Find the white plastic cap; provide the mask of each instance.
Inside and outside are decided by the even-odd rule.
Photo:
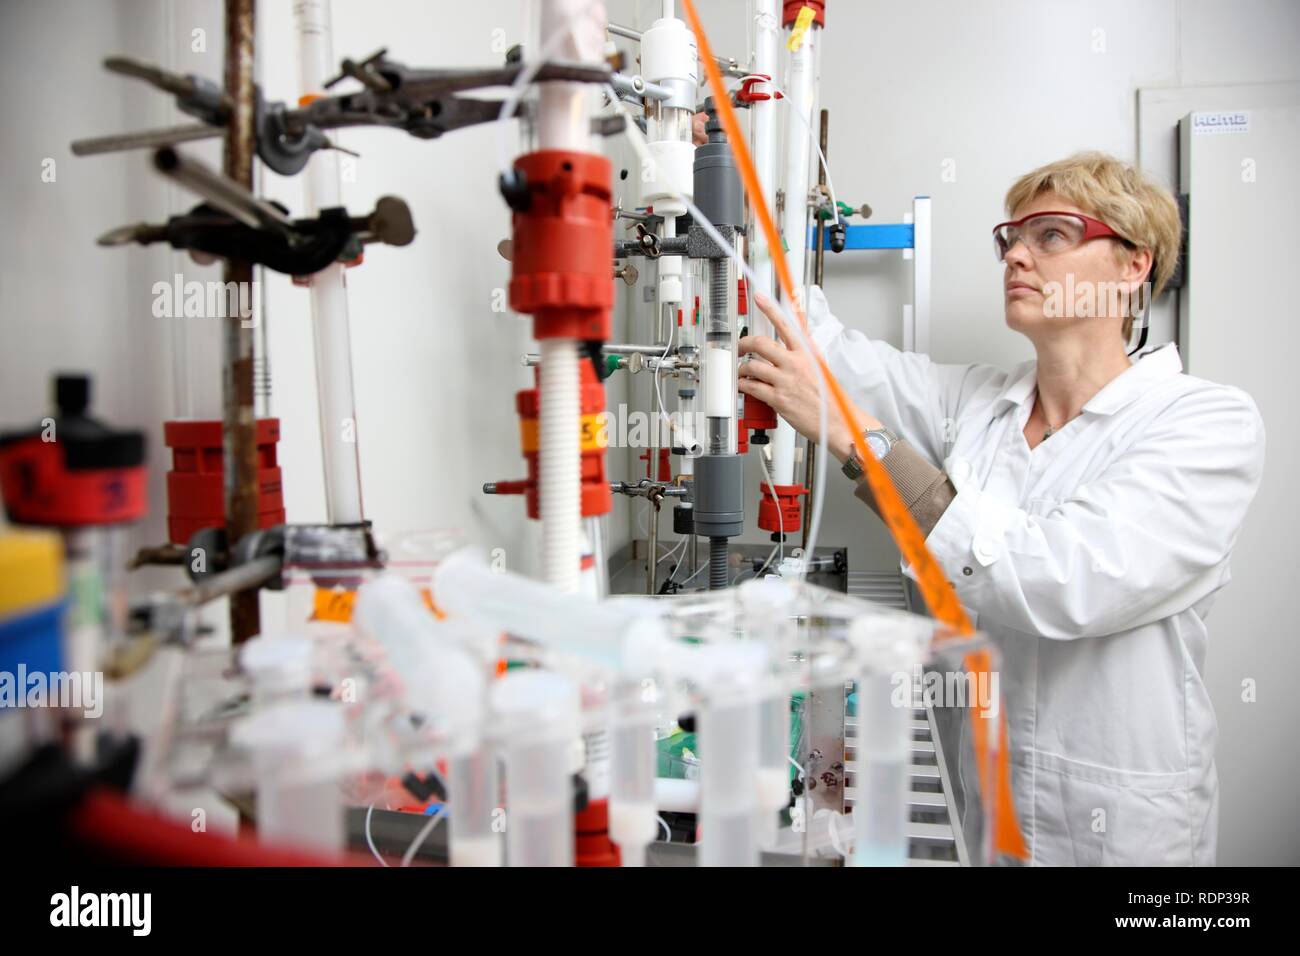
[[[521,743],[563,742],[577,738],[581,731],[580,701],[577,684],[565,676],[543,670],[516,670],[508,673],[494,684],[490,697],[491,712],[498,723],[501,736],[506,742]]]
[[[253,682],[255,696],[282,696],[308,693],[310,689],[312,668],[312,642],[309,638],[292,636],[262,636],[250,640],[241,647],[239,656],[240,666]]]
[[[324,701],[309,700],[275,704],[239,721],[232,730],[232,743],[259,756],[280,760],[294,757],[309,758],[333,753],[341,747],[344,735],[344,716],[340,706]]]

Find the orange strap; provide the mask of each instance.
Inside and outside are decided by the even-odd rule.
[[[847,426],[880,512],[899,550],[916,573],[921,594],[934,617],[964,635],[973,633],[973,626],[940,565],[925,545],[925,539],[882,464],[872,455],[855,418],[851,403],[812,341],[801,300],[797,297],[783,246],[763,193],[743,133],[692,0],[684,0],[684,7],[694,33],[720,121],[732,147],[746,191],[769,246],[779,283],[801,326],[842,421]],[[994,795],[994,847],[1000,852],[1024,859],[1028,854],[1020,834],[1011,797],[1009,764],[1005,722],[1001,722],[1001,743],[996,752],[997,785]],[[987,765],[989,741],[984,717],[978,716],[973,722],[976,756],[982,771]],[[987,652],[968,655],[967,664],[978,676],[989,669]],[[982,793],[990,793],[985,778]]]

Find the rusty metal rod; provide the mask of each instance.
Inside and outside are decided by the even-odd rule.
[[[223,375],[223,456],[226,529],[229,549],[258,527],[258,473],[254,381],[254,328],[243,317],[236,315],[225,319],[222,347]],[[251,192],[253,185],[253,159],[256,151],[254,74],[255,70],[255,0],[225,0],[225,93],[231,105],[223,153],[223,172],[230,179]],[[233,643],[241,643],[260,633],[259,595],[255,585],[230,593],[230,622]],[[250,263],[227,259],[224,266],[224,282],[251,289],[254,269]]]

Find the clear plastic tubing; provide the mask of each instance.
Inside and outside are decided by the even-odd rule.
[[[335,262],[310,278],[317,379],[317,391],[328,519],[335,524],[356,523],[364,520],[361,489],[347,295],[344,264]],[[323,94],[325,82],[338,70],[333,58],[329,0],[299,0],[295,4],[299,42],[301,90],[306,97]],[[307,215],[314,216],[321,209],[342,205],[337,150],[318,150],[307,163],[305,182]]]
[[[440,607],[451,617],[459,617],[575,655],[613,671],[639,677],[651,674],[665,644],[665,627],[662,621],[621,607],[615,599],[598,602],[560,593],[541,583],[514,574],[493,572],[484,561],[467,549],[449,556],[434,570],[433,594]]]
[[[646,848],[655,840],[658,829],[656,798],[657,745],[655,736],[657,695],[653,683],[637,681],[616,688],[612,718],[611,789],[608,810],[609,838],[619,846],[623,867],[645,866]]]
[[[814,22],[809,28],[799,49],[790,53],[788,72],[784,88],[790,99],[785,111],[785,161],[784,178],[786,199],[782,231],[792,278],[806,306],[806,294],[803,288],[806,268],[809,218],[806,201],[810,185],[811,158],[815,150],[809,131],[818,128],[813,115],[817,100],[818,60],[821,28]],[[794,483],[795,430],[782,419],[778,423],[773,442],[772,478],[776,485],[789,485]]]
[[[760,702],[759,763],[756,781],[760,845],[768,849],[775,845],[779,828],[779,813],[788,805],[790,792],[790,694],[775,678]],[[743,584],[740,596],[748,638],[766,646],[779,669],[790,656],[794,625],[792,616],[794,593],[785,582],[774,579],[754,579]]]
[[[342,710],[336,704],[312,700],[276,703],[242,720],[232,731],[234,744],[250,753],[255,776],[258,838],[265,842],[331,853],[341,852],[345,846],[344,814],[339,785],[340,769],[336,760],[343,745],[344,725]]]
[[[484,742],[483,715],[486,679],[482,666],[444,633],[448,625],[439,623],[429,612],[415,584],[397,575],[385,574],[361,586],[354,615],[357,625],[383,645],[394,668],[401,675],[410,707],[434,721],[434,726],[448,738],[448,781],[450,856],[452,866],[500,866],[500,838],[493,828],[497,788],[496,774],[492,757]]]
[[[860,674],[857,681],[857,761],[856,786],[858,797],[854,806],[855,848],[851,863],[855,866],[906,866],[908,848],[906,825],[908,817],[907,794],[907,766],[910,708],[896,706],[892,699],[894,685],[889,672],[869,670]]]
[[[580,705],[577,685],[562,675],[544,671],[512,671],[496,682],[491,693],[491,708],[500,736],[506,776],[507,814],[507,863],[513,867],[572,867],[575,849],[573,797],[570,770],[570,755],[580,732]]]
[[[776,161],[778,101],[772,99],[754,103],[750,105],[752,153],[756,170],[765,201],[773,200],[777,192]],[[778,80],[780,29],[778,0],[751,0],[753,34],[751,71]],[[770,297],[774,294],[774,269],[770,251],[761,229],[751,228],[747,233],[750,238],[750,261],[757,280],[757,290]],[[754,307],[748,320],[755,334],[772,335],[771,323]],[[757,219],[751,211],[748,219],[754,223]],[[749,197],[752,204],[757,197]]]
[[[698,859],[701,866],[757,866],[759,862],[757,780],[759,766],[760,704],[767,655],[765,649],[749,641],[708,647],[701,655],[702,698],[697,710],[700,751],[700,811],[701,845]]]

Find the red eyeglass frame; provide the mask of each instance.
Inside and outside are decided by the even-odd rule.
[[[1129,245],[1129,241],[1103,222],[1093,217],[1080,213],[1069,211],[1042,211],[1025,216],[1018,220],[1008,221],[997,224],[992,231],[995,242],[995,251],[1001,247],[997,237],[999,230],[1007,226],[1021,226],[1029,220],[1044,216],[1067,216],[1082,220],[1085,226],[1085,230],[1079,244],[1098,238],[1115,238]],[[998,261],[1005,261],[1005,251],[999,257]],[[1007,253],[1015,245],[1013,243],[1007,247]]]

